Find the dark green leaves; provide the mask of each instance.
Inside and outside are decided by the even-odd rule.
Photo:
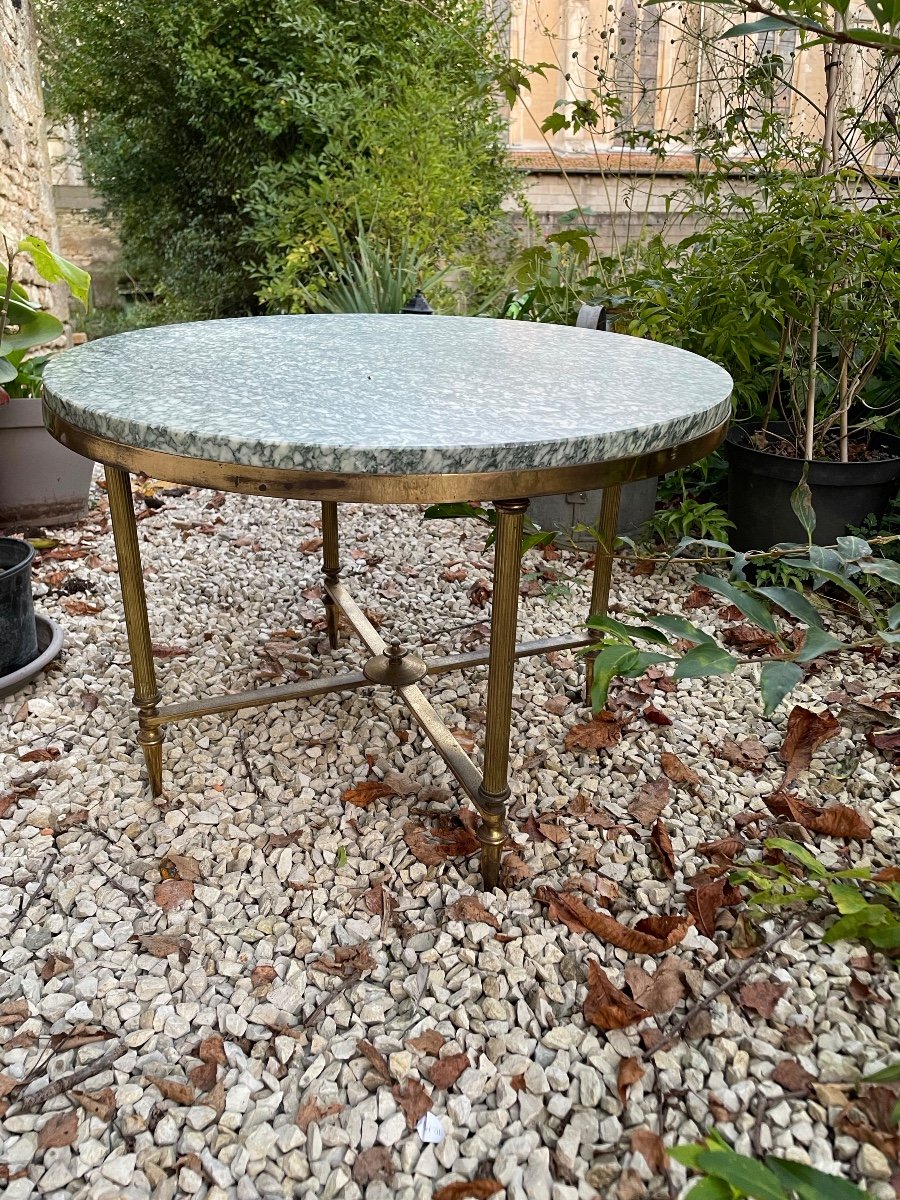
[[[774,618],[764,604],[751,593],[743,590],[716,576],[701,574],[696,576],[696,582],[727,599],[755,624],[776,636],[778,632]]]
[[[764,715],[770,716],[785,697],[803,678],[803,669],[789,661],[763,663],[760,672],[760,689],[763,701]]]
[[[791,507],[807,534],[808,544],[812,546],[812,539],[816,524],[816,517],[812,501],[812,492],[807,481],[809,466],[808,462],[804,464],[802,478],[790,498]]]
[[[738,660],[727,650],[710,641],[701,644],[688,651],[677,664],[673,677],[679,680],[688,678],[699,677],[722,676],[732,673],[738,664]]]

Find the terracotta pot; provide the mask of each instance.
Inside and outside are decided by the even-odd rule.
[[[89,490],[94,463],[63,447],[44,429],[40,398],[16,398],[0,408],[0,528],[42,527],[75,523],[87,514]]]

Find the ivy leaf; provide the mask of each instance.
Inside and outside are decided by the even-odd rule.
[[[760,673],[760,690],[762,696],[765,716],[771,715],[785,697],[803,678],[803,669],[792,662],[781,661],[763,664]]]
[[[695,647],[686,653],[679,662],[674,671],[674,678],[678,680],[696,677],[722,676],[732,673],[738,664],[738,660],[726,650],[710,640]]]

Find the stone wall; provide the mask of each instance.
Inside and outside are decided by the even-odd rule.
[[[36,235],[46,240],[54,249],[58,249],[58,235],[48,152],[33,13],[31,0],[4,0],[0,5],[0,230],[9,238],[17,240],[24,235]],[[65,290],[36,285],[30,263],[23,259],[17,267],[17,276],[27,285],[37,286],[33,296],[62,316],[66,314]]]

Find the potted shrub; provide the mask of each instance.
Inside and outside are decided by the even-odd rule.
[[[39,276],[49,284],[64,282],[79,301],[87,303],[91,279],[85,271],[55,253],[39,238],[27,237],[16,243],[2,237],[5,261],[0,263],[0,460],[0,527],[46,526],[72,523],[86,514],[93,463],[63,447],[44,430],[41,412],[40,375],[46,357],[34,352],[61,336],[64,327],[58,319],[30,299],[24,287],[14,277],[20,255],[29,255]]]

